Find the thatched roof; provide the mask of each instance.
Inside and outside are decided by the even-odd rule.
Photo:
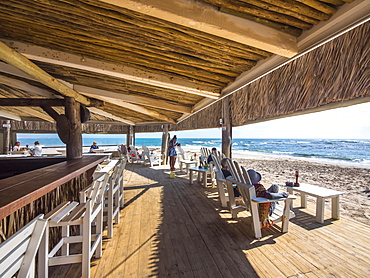
[[[179,0],[163,1],[147,0],[143,1],[135,0],[116,1],[110,0],[93,1],[87,0],[0,0],[0,41],[17,52],[0,55],[0,89],[0,98],[62,98],[67,90],[74,90],[89,105],[94,106],[94,99],[104,101],[104,106],[91,108],[92,115],[91,123],[118,123],[126,125],[141,125],[177,123],[225,95],[242,87],[243,76],[259,69],[262,64],[268,70],[269,60],[278,65],[305,51],[314,45],[326,40],[352,25],[364,20],[364,14],[368,16],[366,0],[302,0],[296,1],[274,0],[242,0]],[[52,118],[39,107],[0,106],[0,117],[18,120],[39,120],[53,122]],[[26,66],[16,65],[17,53],[24,55],[35,65],[62,83],[59,90],[52,88],[43,80],[25,73]],[[259,114],[236,120],[240,124],[258,117],[266,118],[292,113],[288,103],[281,103],[276,111],[263,111]],[[258,95],[261,90],[255,89],[255,99],[261,107],[266,104]],[[271,84],[259,82],[264,91]],[[63,107],[55,107],[58,113],[63,113]],[[315,103],[301,108],[312,107],[321,103]],[[219,104],[215,104],[212,109],[218,109]],[[290,83],[286,78],[285,86]]]

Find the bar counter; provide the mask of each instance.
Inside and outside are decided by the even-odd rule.
[[[83,174],[86,172],[93,172],[96,166],[104,160],[107,156],[85,156],[80,159],[65,161],[35,170],[27,172],[0,180],[0,220],[6,217],[57,188],[62,185]],[[16,158],[12,161],[8,163],[17,163]],[[31,159],[29,163],[33,163]]]

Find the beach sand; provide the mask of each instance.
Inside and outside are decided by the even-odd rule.
[[[299,182],[306,183],[345,192],[340,198],[340,212],[342,216],[350,217],[366,224],[370,225],[370,168],[352,167],[348,166],[327,164],[289,158],[283,158],[263,156],[249,156],[233,154],[233,159],[237,160],[240,164],[248,169],[254,169],[259,172],[262,176],[261,182],[267,187],[274,183],[281,185],[288,181],[295,181],[295,171],[299,170]],[[315,202],[315,198],[308,197],[308,202]],[[327,200],[325,205],[329,208],[331,201]],[[283,186],[280,191],[284,191]]]

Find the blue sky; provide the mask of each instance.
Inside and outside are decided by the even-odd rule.
[[[370,139],[370,103],[366,103],[340,108],[314,113],[280,119],[233,128],[233,138],[317,138],[340,139]],[[180,138],[221,138],[221,128],[214,128],[212,129],[203,129],[199,130],[171,132],[171,136],[175,134]],[[136,138],[161,138],[161,133],[146,134],[136,134]]]

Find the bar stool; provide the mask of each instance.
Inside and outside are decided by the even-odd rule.
[[[41,214],[5,241],[0,246],[0,277],[13,277],[18,271],[17,277],[26,277],[28,278],[35,277],[35,257],[41,241],[41,239],[44,233],[47,221],[43,219],[44,214]]]
[[[95,177],[91,187],[92,189],[88,194],[86,202],[82,203],[74,202],[76,201],[63,203],[47,214],[44,218],[48,220],[47,228],[41,243],[39,254],[39,269],[41,277],[48,277],[48,267],[51,266],[75,263],[82,263],[82,278],[90,277],[90,261],[95,252],[95,258],[100,258],[102,255],[103,207],[103,201],[105,189],[107,185],[108,177],[108,173],[103,173]],[[62,238],[49,253],[49,230],[54,227],[61,227],[62,233]],[[70,254],[70,244],[75,243],[82,243],[82,249],[80,253],[76,254]],[[70,227],[73,226],[80,226],[80,230],[78,235],[70,236]],[[95,233],[92,235],[92,224],[95,223]],[[61,249],[61,255],[56,254]]]

